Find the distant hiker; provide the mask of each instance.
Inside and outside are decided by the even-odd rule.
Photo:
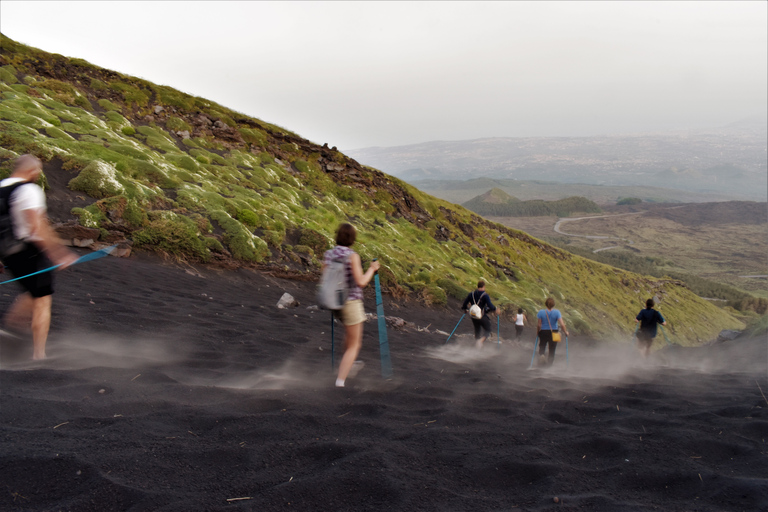
[[[491,330],[490,318],[487,313],[497,311],[497,309],[491,302],[490,298],[485,289],[485,282],[481,280],[478,282],[476,290],[468,294],[462,306],[462,310],[469,313],[473,324],[476,343],[478,349],[482,348],[484,342],[490,334]]]
[[[524,328],[524,327],[527,322],[527,318],[522,308],[518,308],[518,312],[517,313],[515,322],[516,336],[516,341],[520,341]]]
[[[369,283],[380,266],[379,261],[373,261],[367,271],[363,272],[360,256],[350,248],[356,240],[356,230],[350,223],[344,223],[339,226],[336,236],[336,246],[324,253],[323,271],[334,259],[341,258],[346,259],[346,271],[348,286],[348,294],[343,308],[333,312],[345,327],[345,352],[339,365],[336,387],[344,387],[346,378],[350,373],[362,346],[363,323],[366,319],[363,304],[363,294],[362,289]]]
[[[553,309],[555,305],[555,300],[551,297],[546,299],[545,304],[546,309],[540,310],[537,315],[537,331],[539,339],[539,364],[543,366],[550,366],[554,363],[555,352],[561,335],[557,326],[561,327],[566,336],[569,334],[567,330],[561,314],[559,310]],[[544,357],[547,346],[549,347],[549,355],[548,360]]]
[[[55,264],[60,264],[62,269],[74,262],[78,257],[61,244],[50,227],[46,212],[46,201],[44,191],[35,183],[42,173],[42,162],[32,155],[23,155],[16,159],[11,176],[0,182],[0,210],[7,209],[10,216],[13,240],[19,241],[12,247],[7,247],[0,256],[14,277],[21,277],[47,268]],[[33,340],[33,360],[46,358],[46,345],[50,324],[53,287],[53,277],[51,272],[45,272],[18,281],[25,291],[11,306],[5,315],[4,323],[12,329],[28,329],[31,317],[31,328]]]
[[[658,311],[653,309],[655,304],[653,298],[649,298],[646,302],[646,308],[640,311],[636,318],[636,323],[639,322],[640,326],[637,335],[638,348],[644,357],[650,356],[650,349],[657,334],[657,324],[666,325],[666,321]]]

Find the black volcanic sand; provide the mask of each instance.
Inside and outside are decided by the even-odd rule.
[[[146,256],[127,259],[105,258],[58,272],[48,361],[30,362],[31,346],[5,337],[0,348],[0,510],[11,511],[375,510],[478,511],[500,510],[677,511],[754,511],[768,508],[768,404],[759,387],[768,392],[766,340],[737,340],[697,349],[668,348],[657,351],[647,363],[639,360],[627,341],[608,345],[576,338],[570,341],[568,367],[562,344],[553,369],[528,371],[533,340],[529,330],[522,346],[510,341],[513,325],[501,325],[502,343],[474,351],[467,319],[448,346],[435,328],[450,332],[460,316],[456,309],[431,310],[412,303],[399,305],[385,297],[385,312],[429,329],[388,330],[395,378],[381,379],[376,321],[366,323],[362,356],[367,366],[342,389],[335,389],[330,357],[330,314],[306,309],[313,303],[313,283],[280,280],[250,271],[223,272],[163,263]],[[285,311],[273,307],[285,290],[294,295],[302,305]],[[11,284],[0,286],[0,308],[6,309],[18,288]],[[365,310],[376,312],[371,289]]]

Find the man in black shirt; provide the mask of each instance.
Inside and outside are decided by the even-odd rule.
[[[493,305],[485,289],[485,284],[482,280],[478,282],[477,288],[474,292],[469,293],[462,306],[462,311],[469,312],[474,328],[477,349],[482,348],[484,342],[490,334],[491,328],[488,312],[498,312],[497,308]]]

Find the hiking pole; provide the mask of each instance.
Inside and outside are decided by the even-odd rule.
[[[384,315],[383,302],[378,272],[374,274],[377,310],[378,327],[380,346],[380,356],[382,376],[386,379],[391,378],[393,374],[386,327],[386,320]],[[373,261],[378,260],[375,257]]]
[[[638,344],[637,343],[637,334],[640,324],[641,323],[637,322],[636,325],[635,329],[633,333],[631,343],[634,345]]]
[[[497,313],[497,348],[500,348],[500,317]]]
[[[464,313],[449,336],[444,344],[447,344],[450,339],[453,335],[454,333],[461,323],[466,314],[467,313]]]
[[[568,367],[569,359],[568,342],[568,338],[567,334],[565,339],[566,357],[566,367]]]
[[[334,327],[335,321],[333,311],[331,311],[331,338],[332,336],[331,342],[332,340],[331,349],[331,365],[333,371],[335,365],[334,358],[334,341],[335,343]]]
[[[103,257],[111,253],[116,246],[117,245],[113,245],[80,257],[69,266],[74,265]],[[51,271],[61,266],[63,264],[57,264],[42,270],[19,277],[0,282],[0,285],[27,278],[32,276]]]
[[[534,346],[533,353],[530,366],[529,365],[529,369],[533,368],[534,361],[537,347],[539,339],[539,336],[537,335]]]

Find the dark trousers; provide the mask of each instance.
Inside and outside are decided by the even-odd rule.
[[[539,333],[539,354],[543,356],[545,352],[548,345],[549,348],[548,365],[552,365],[555,357],[556,348],[560,343],[552,341],[552,330],[540,330]]]
[[[480,319],[470,318],[473,324],[475,337],[476,340],[490,335],[491,327],[490,320],[487,314]]]

